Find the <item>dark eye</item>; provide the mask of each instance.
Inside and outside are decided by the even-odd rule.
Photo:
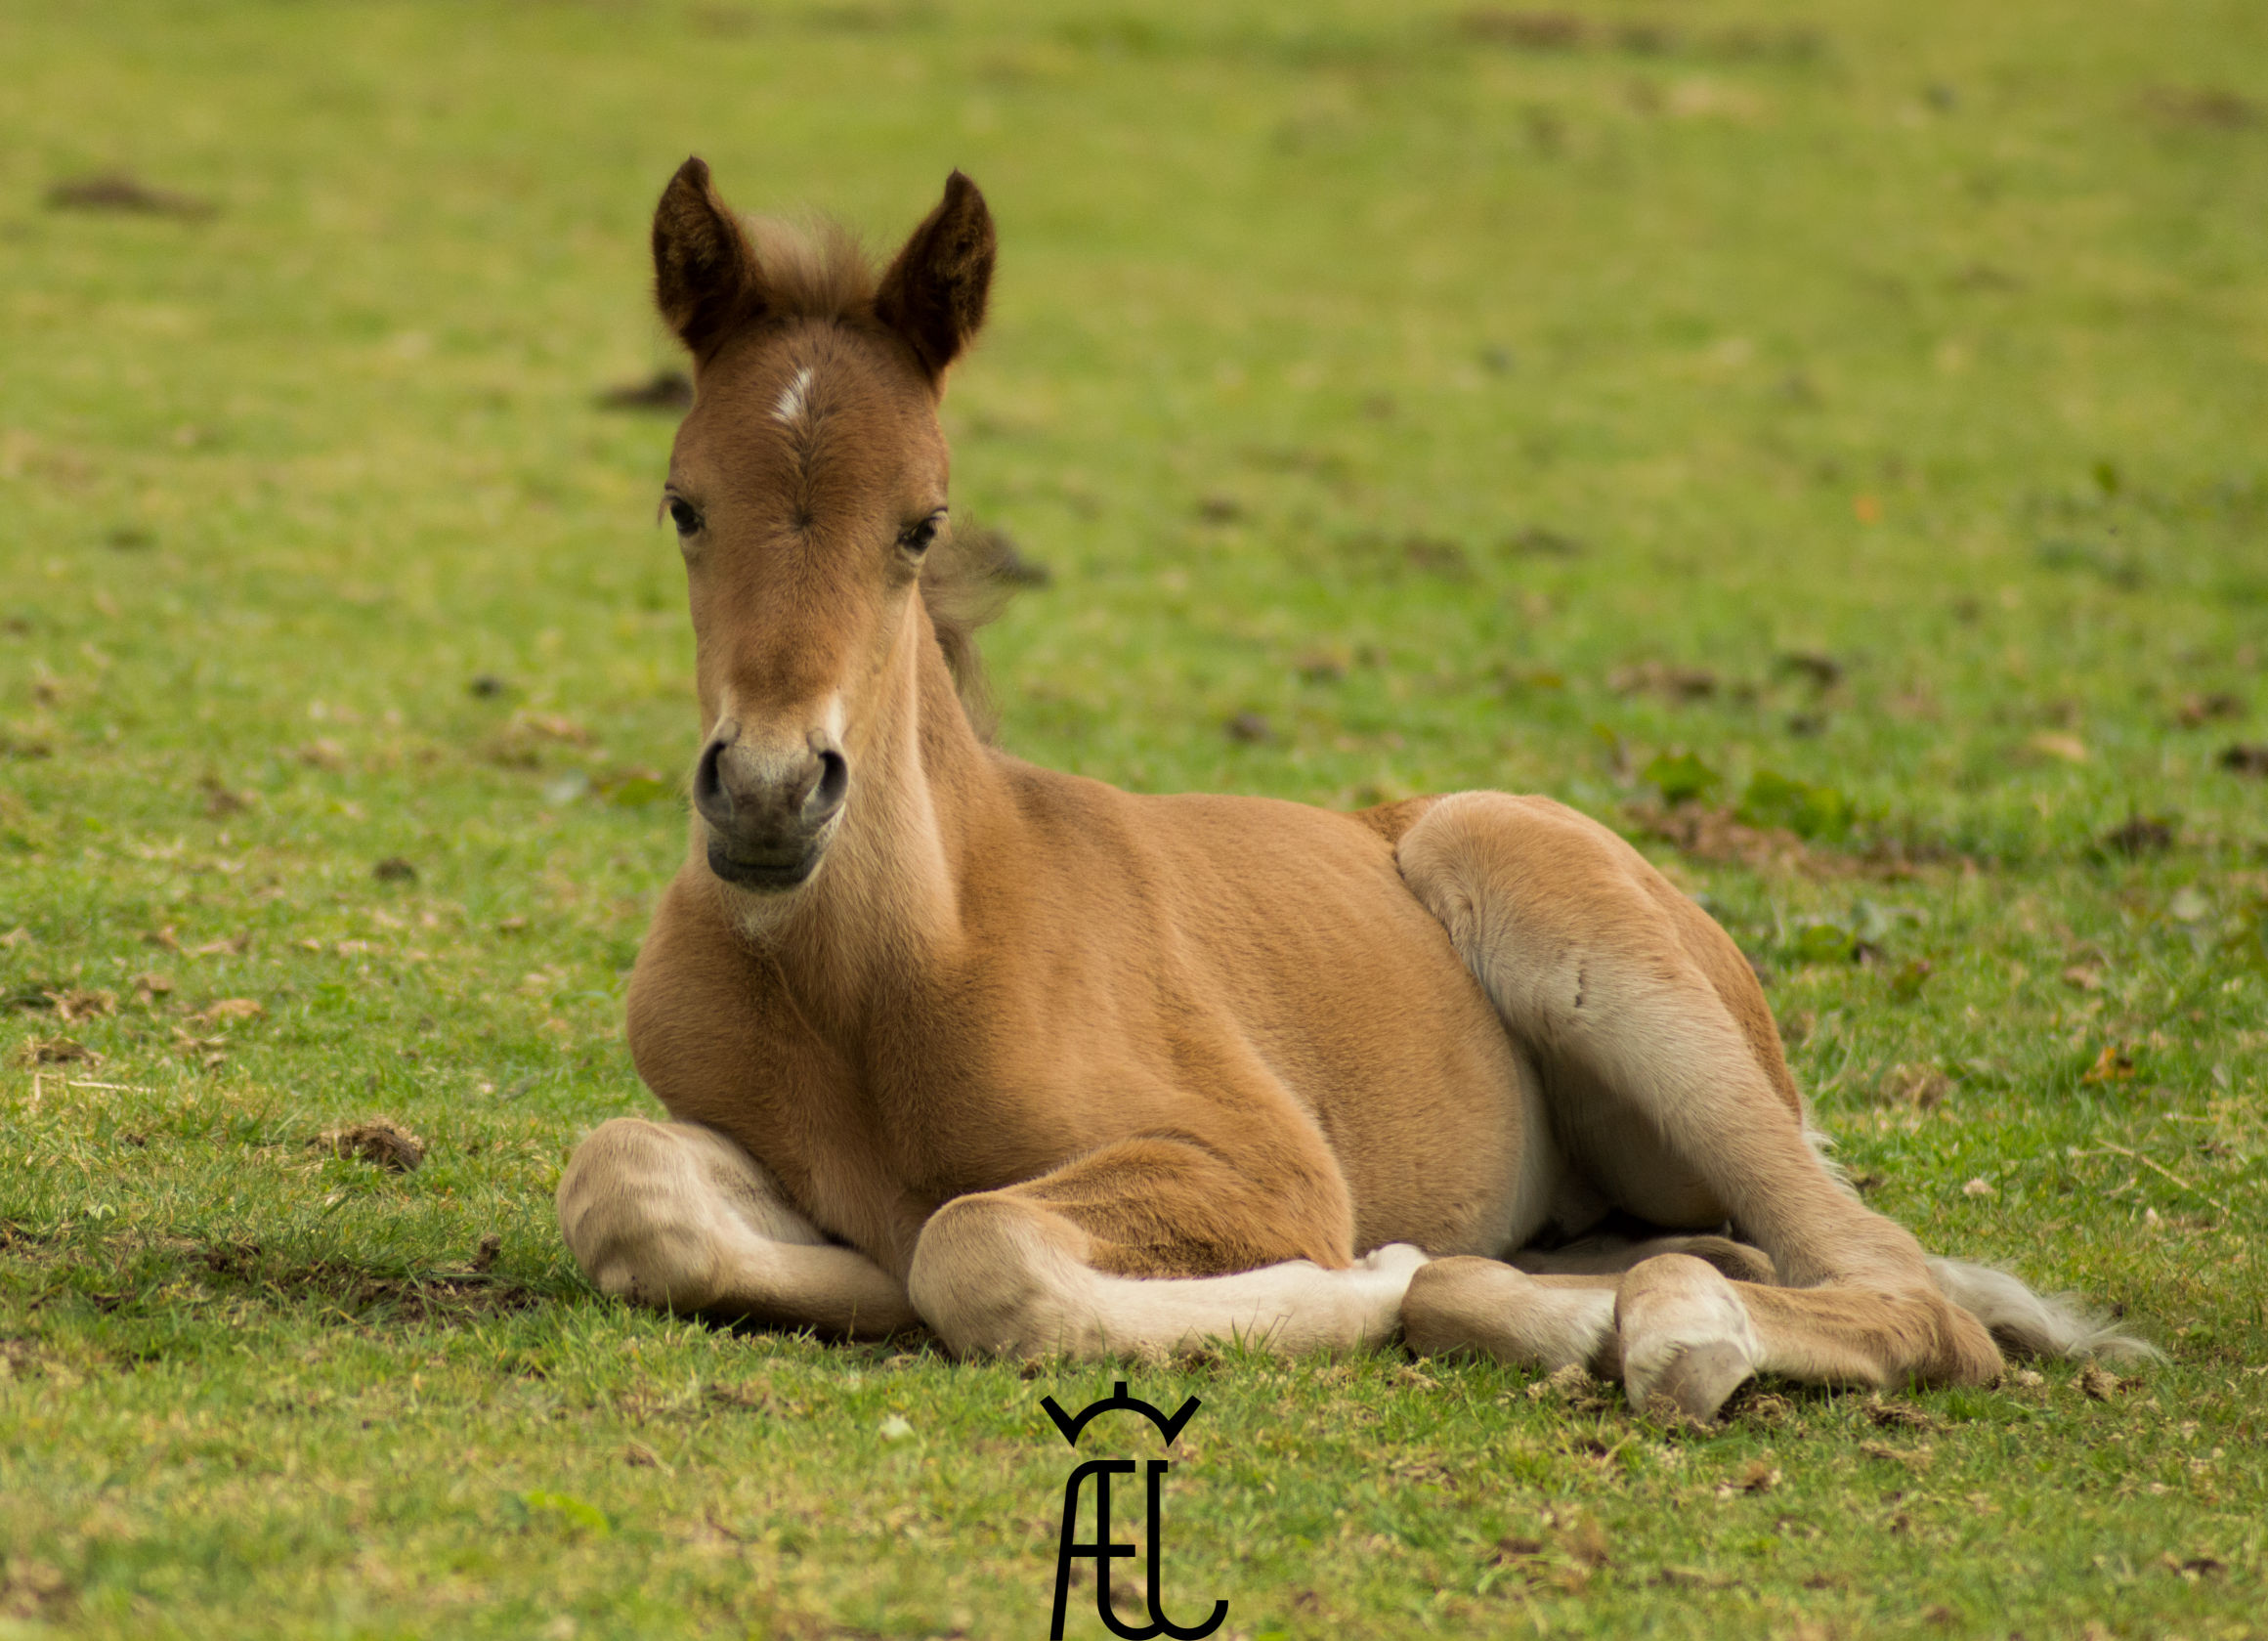
[[[702,521],[699,511],[689,502],[681,497],[670,497],[667,503],[667,510],[674,526],[681,538],[689,537],[700,529]]]
[[[899,543],[905,550],[917,554],[926,551],[933,542],[946,517],[945,511],[941,510],[903,530],[899,538]]]

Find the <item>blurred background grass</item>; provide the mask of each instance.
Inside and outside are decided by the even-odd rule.
[[[1679,7],[1557,13],[1305,8],[259,7],[83,14],[26,6],[10,18],[10,471],[27,605],[108,585],[131,628],[152,595],[191,597],[215,629],[273,621],[310,641],[202,658],[201,708],[290,712],[312,695],[433,721],[483,668],[545,694],[603,697],[640,746],[668,746],[684,655],[674,569],[643,525],[667,430],[593,410],[591,392],[667,358],[639,297],[653,179],[698,149],[746,209],[820,204],[886,240],[961,163],[989,188],[1007,245],[992,337],[953,396],[963,508],[1007,526],[1063,580],[994,641],[1017,748],[1140,786],[1251,784],[1305,797],[1489,781],[1564,788],[1591,722],[1656,739],[1688,727],[1601,688],[1614,667],[1655,655],[1769,690],[1787,649],[1846,657],[1861,698],[1907,705],[1786,748],[1769,712],[1735,710],[1693,734],[1839,780],[2005,851],[2042,842],[2042,804],[2084,833],[2123,799],[2159,808],[2161,724],[2126,726],[2134,689],[2224,691],[2255,668],[2262,608],[2263,140],[2249,90],[2263,21],[2247,6],[2135,6],[2061,27],[2053,7],[1934,22],[1907,8]],[[214,202],[211,221],[103,220],[36,208],[55,180],[117,167]],[[2008,770],[2038,718],[2092,715],[2098,769]],[[1275,745],[1241,752],[1214,732],[1239,711],[1266,716]],[[2216,812],[2243,789],[2204,782]]]

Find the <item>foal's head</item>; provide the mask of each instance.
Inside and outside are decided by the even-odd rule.
[[[677,434],[664,499],[688,567],[700,700],[708,733],[693,785],[713,872],[748,890],[791,890],[810,877],[836,831],[880,726],[903,721],[904,699],[923,620],[917,589],[924,560],[946,529],[948,461],[936,411],[947,368],[981,324],[994,256],[994,229],[978,189],[955,171],[939,203],[878,279],[845,239],[820,244],[745,228],[717,194],[698,157],[679,169],[660,201],[652,231],[659,307],[695,360],[696,401]]]

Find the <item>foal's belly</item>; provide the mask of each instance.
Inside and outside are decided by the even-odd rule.
[[[1432,976],[1438,990],[1401,1019],[1379,1018],[1383,1028],[1359,1066],[1316,1090],[1312,1102],[1354,1203],[1356,1253],[1391,1242],[1413,1243],[1438,1255],[1465,1253],[1499,1255],[1524,1243],[1549,1217],[1561,1169],[1536,1074],[1510,1043],[1484,998],[1470,1011],[1454,995],[1471,981],[1462,967]]]
[[[1322,1136],[1349,1188],[1356,1254],[1390,1242],[1411,1242],[1436,1253],[1502,1253],[1525,1240],[1548,1215],[1557,1163],[1536,1079],[1439,925],[1401,882],[1389,842],[1337,814],[1257,799],[1177,799],[1150,801],[1181,813],[1203,858],[1177,862],[1182,896],[1200,907],[1190,926],[1232,930],[1201,952],[1191,978],[1218,997]]]

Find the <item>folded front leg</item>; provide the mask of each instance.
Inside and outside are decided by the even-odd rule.
[[[562,1232],[583,1273],[603,1293],[658,1308],[815,1331],[833,1337],[882,1338],[920,1321],[901,1282],[862,1253],[834,1244],[791,1207],[771,1175],[731,1139],[703,1125],[624,1119],[607,1121],[578,1146],[558,1187],[557,1207]]]
[[[1282,1355],[1383,1344],[1398,1326],[1403,1293],[1426,1255],[1403,1244],[1349,1257],[1344,1190],[1325,1173],[1268,1181],[1258,1165],[1235,1166],[1204,1146],[1169,1137],[1114,1144],[1022,1186],[955,1198],[928,1220],[917,1243],[908,1287],[924,1320],[958,1353],[1020,1358],[1170,1353],[1214,1341],[1241,1343]]]

